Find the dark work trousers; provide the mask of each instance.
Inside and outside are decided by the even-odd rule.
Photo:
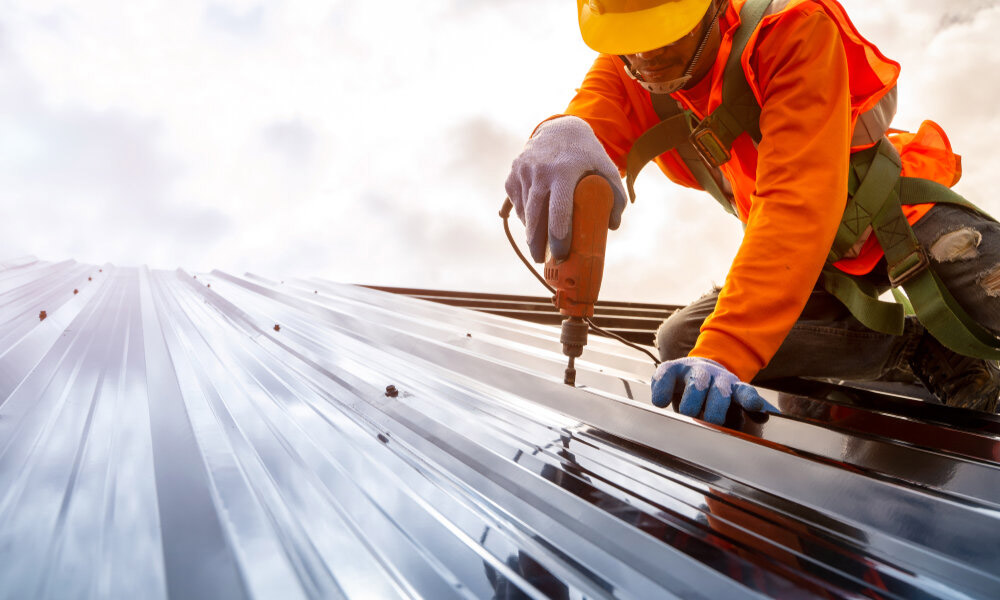
[[[866,381],[886,380],[912,381],[908,361],[924,330],[914,317],[908,317],[903,335],[897,336],[872,331],[858,322],[838,300],[818,286],[813,292],[801,315],[771,361],[753,381],[797,376]],[[964,208],[952,205],[937,205],[912,227],[919,241],[927,251],[936,272],[960,305],[983,326],[1000,335],[1000,225]],[[714,310],[720,292],[716,289],[686,307],[675,312],[663,322],[656,335],[656,345],[663,361],[686,356],[694,346],[702,323]],[[889,287],[884,259],[868,277],[876,285]]]

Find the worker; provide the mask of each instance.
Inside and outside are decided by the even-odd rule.
[[[707,191],[744,223],[744,237],[722,287],[668,316],[654,340],[662,360],[652,379],[653,404],[666,407],[682,389],[679,412],[720,424],[733,401],[749,410],[760,410],[764,402],[750,383],[793,376],[862,380],[920,381],[944,404],[995,413],[1000,390],[1000,223],[949,189],[961,176],[961,164],[941,126],[927,120],[912,134],[891,128],[900,66],[861,35],[835,0],[577,0],[579,24],[584,42],[599,54],[565,111],[540,123],[513,164],[505,188],[525,226],[532,258],[541,263],[547,247],[557,259],[569,253],[573,187],[585,174],[597,172],[612,184],[615,202],[608,227],[617,229],[641,165],[651,160],[676,184]],[[904,314],[905,297],[895,304],[876,299],[889,288],[903,289],[917,315]]]

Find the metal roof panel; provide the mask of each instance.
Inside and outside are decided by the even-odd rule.
[[[648,382],[653,367],[642,356],[605,339],[593,338],[578,363],[578,388],[564,386],[558,329],[372,289],[317,280],[270,281],[261,277],[45,262],[28,258],[0,263],[0,582],[0,598],[64,596],[197,598],[514,597],[991,597],[1000,585],[1000,422],[877,393],[837,388],[836,412],[817,417],[777,415],[730,430],[650,406]],[[779,399],[790,408],[830,394],[821,382],[792,382]]]

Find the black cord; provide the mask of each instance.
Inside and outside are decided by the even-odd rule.
[[[511,246],[517,255],[528,269],[549,292],[555,295],[556,291],[537,271],[534,267],[526,258],[520,250],[511,233],[509,226],[509,218],[513,205],[510,199],[506,198],[499,214],[503,221],[505,232]],[[631,342],[619,335],[601,328],[594,324],[591,318],[586,318],[585,321],[591,330],[598,334],[606,336],[617,340],[629,347],[644,353],[652,359],[654,364],[658,366],[661,362],[652,353],[638,345]]]
[[[499,214],[503,220],[505,232],[510,243],[515,252],[528,269],[549,292],[555,295],[556,291],[533,267],[520,250],[511,233],[509,226],[509,218],[511,210],[513,207],[512,201],[507,197]]]
[[[654,364],[658,366],[661,362],[659,359],[646,349],[633,343],[621,336],[612,332],[603,329],[594,324],[591,318],[586,318],[585,320],[592,330],[598,333],[617,340],[629,347],[644,353],[653,360]]]

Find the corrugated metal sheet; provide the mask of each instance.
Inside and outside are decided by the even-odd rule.
[[[368,289],[319,281],[269,281],[256,277],[40,262],[26,259],[0,265],[0,597],[230,598],[459,597],[661,598],[814,597],[997,597],[1000,593],[1000,423],[995,418],[827,384],[789,381],[786,395],[766,394],[800,417],[777,416],[730,431],[649,406],[648,378],[653,365],[606,339],[593,339],[578,364],[580,389],[563,386],[557,329]]]
[[[558,311],[550,297],[494,294],[377,286],[365,286],[374,289],[391,292],[450,305],[471,308],[484,312],[537,323],[560,325],[564,317]],[[675,305],[598,300],[592,320],[599,328],[609,331],[632,342],[642,344],[652,344],[656,330],[668,314],[682,307]]]

